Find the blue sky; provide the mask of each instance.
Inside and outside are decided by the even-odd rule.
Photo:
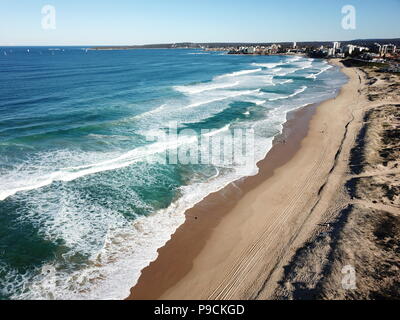
[[[400,0],[274,0],[149,0],[144,1],[130,0],[80,0],[0,0],[0,45],[113,45],[181,42],[185,41],[200,42],[260,42],[322,40],[348,40],[362,38],[391,38],[400,37]],[[41,8],[48,3],[56,8],[56,30],[43,30],[41,26],[42,15]],[[350,4],[356,8],[356,30],[344,30],[341,26],[342,15],[341,10],[343,6]]]

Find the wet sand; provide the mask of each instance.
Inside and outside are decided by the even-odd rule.
[[[315,226],[314,209],[320,200],[320,195],[332,168],[346,132],[346,126],[352,118],[352,108],[359,96],[360,76],[355,69],[343,69],[349,77],[349,81],[336,98],[324,102],[318,106],[308,106],[290,113],[282,134],[275,138],[273,147],[264,159],[258,163],[259,174],[232,183],[223,189],[210,195],[187,212],[186,222],[179,228],[166,245],[158,250],[159,257],[143,270],[138,282],[132,290],[129,299],[247,299],[268,298],[283,272],[282,266],[288,261],[298,247],[313,231]]]

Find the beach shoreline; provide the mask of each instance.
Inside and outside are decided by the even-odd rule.
[[[264,159],[258,163],[260,170],[256,176],[243,178],[230,184],[218,192],[209,195],[202,201],[186,212],[186,220],[172,236],[165,246],[158,250],[158,258],[143,270],[138,282],[132,289],[128,299],[253,299],[265,281],[260,282],[260,274],[271,276],[278,262],[272,257],[281,257],[288,248],[297,229],[303,224],[306,217],[295,212],[300,209],[311,209],[324,179],[329,169],[340,140],[335,142],[332,147],[322,153],[323,158],[328,161],[325,165],[318,161],[321,173],[311,181],[306,177],[308,188],[307,196],[296,196],[297,205],[291,204],[289,217],[283,206],[285,202],[279,200],[281,196],[291,198],[291,193],[284,190],[290,182],[291,172],[299,170],[304,162],[305,168],[320,151],[317,141],[330,140],[335,127],[342,129],[351,116],[346,105],[357,96],[359,77],[354,70],[344,70],[350,80],[341,90],[337,97],[323,102],[318,106],[312,105],[290,112],[281,135],[275,137],[273,147]],[[283,239],[269,239],[271,250],[260,250],[256,252],[246,252],[246,249],[251,249],[260,244],[260,237],[269,238],[282,229],[283,224],[288,223],[289,228],[283,231]],[[340,120],[329,125],[328,122],[334,112],[331,107],[340,103],[342,110]],[[247,259],[259,259],[263,257],[271,260],[267,266],[258,263],[248,264]],[[246,281],[237,280],[240,274],[250,276]],[[263,202],[268,203],[268,212],[264,212]],[[281,219],[277,219],[274,213],[283,212]],[[266,195],[265,201],[260,200]],[[313,170],[312,166],[308,165],[309,169]],[[220,286],[214,286],[220,281]],[[251,236],[244,236],[250,232]]]
[[[186,220],[176,231],[166,245],[158,250],[158,258],[142,271],[142,274],[135,288],[135,294],[139,295],[138,288],[143,291],[144,296],[137,299],[154,299],[159,297],[157,291],[163,288],[158,285],[149,287],[155,272],[164,278],[165,271],[164,264],[169,264],[169,260],[174,256],[173,260],[180,259],[180,253],[186,250],[187,242],[194,238],[196,239],[196,243],[190,245],[190,251],[185,253],[185,260],[180,262],[178,266],[174,266],[174,270],[162,282],[162,286],[173,285],[173,280],[187,273],[190,269],[190,265],[184,263],[192,260],[199,253],[213,229],[229,212],[240,200],[243,194],[250,190],[272,175],[274,169],[287,162],[290,158],[299,148],[301,140],[306,134],[309,122],[316,110],[317,104],[302,107],[292,111],[287,114],[287,120],[283,125],[282,133],[275,136],[271,150],[267,153],[266,157],[256,164],[261,169],[255,176],[245,177],[230,183],[220,190],[212,193],[207,196],[193,207],[185,212]],[[161,265],[149,271],[148,275],[143,273],[149,267],[156,263]],[[237,192],[239,187],[241,192]],[[161,261],[165,257],[166,261]]]

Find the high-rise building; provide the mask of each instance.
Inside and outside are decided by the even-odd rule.
[[[381,47],[381,54],[390,54],[395,53],[396,49],[396,46],[392,44],[386,44]]]
[[[333,42],[333,48],[335,51],[336,53],[336,50],[340,49],[340,42]]]
[[[347,45],[346,50],[347,53],[351,55],[355,49],[357,47],[353,45]]]

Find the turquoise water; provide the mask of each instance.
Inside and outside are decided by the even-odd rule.
[[[232,56],[217,52],[203,52],[196,50],[165,50],[89,51],[79,48],[0,48],[0,299],[78,299],[101,298],[121,299],[129,295],[129,289],[137,280],[140,270],[156,257],[156,250],[166,242],[174,231],[184,220],[183,212],[211,192],[217,190],[238,177],[235,165],[187,164],[163,164],[156,161],[167,147],[160,142],[149,141],[146,136],[162,132],[170,122],[176,121],[180,129],[209,129],[216,134],[225,134],[235,128],[252,128],[255,132],[255,161],[261,159],[271,147],[273,136],[279,133],[288,111],[333,97],[346,80],[344,75],[321,60],[282,56]]]

